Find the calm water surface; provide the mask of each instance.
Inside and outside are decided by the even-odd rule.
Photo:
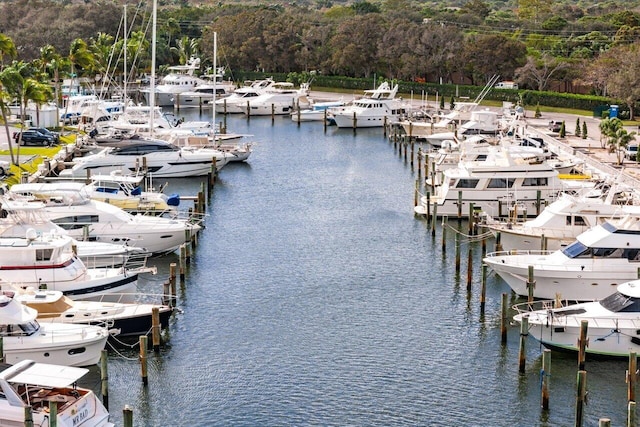
[[[122,425],[122,407],[132,406],[135,426],[280,426],[284,425],[361,426],[565,426],[574,425],[576,364],[574,357],[552,357],[551,410],[545,414],[540,410],[540,347],[532,340],[528,341],[527,372],[518,375],[518,328],[511,327],[507,346],[500,346],[500,294],[509,290],[503,282],[490,275],[485,315],[480,314],[479,301],[481,247],[473,243],[475,276],[470,294],[466,285],[467,242],[462,243],[462,277],[455,277],[453,240],[442,254],[440,227],[434,240],[425,221],[415,219],[412,212],[415,173],[378,129],[353,131],[329,128],[325,134],[320,123],[304,123],[299,127],[286,118],[227,118],[230,131],[252,134],[257,143],[248,164],[231,164],[221,171],[197,249],[184,285],[179,291],[179,311],[174,317],[168,334],[169,340],[159,356],[150,353],[148,387],[142,385],[136,349],[112,355],[109,362],[110,410],[117,425]],[[610,417],[613,425],[623,425],[626,415],[625,361],[587,363],[589,399],[584,425],[596,425],[600,417]],[[152,260],[160,273],[140,285],[148,291],[160,292],[174,256]],[[199,189],[199,180],[172,180],[167,191],[193,196]]]

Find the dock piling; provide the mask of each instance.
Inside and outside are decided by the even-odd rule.
[[[123,426],[126,427],[133,427],[133,410],[129,405],[125,405],[123,409]]]
[[[541,395],[542,404],[541,405],[543,410],[549,410],[549,383],[551,364],[551,350],[547,349],[544,349],[543,353],[541,375],[542,386]]]
[[[583,319],[580,323],[580,334],[578,344],[579,349],[578,356],[578,370],[585,370],[586,348],[588,345],[587,333],[588,331],[588,321]]]
[[[148,380],[147,357],[147,349],[148,337],[145,335],[141,335],[139,338],[139,356],[141,368],[141,374],[143,385],[146,386],[148,385]]]
[[[160,320],[159,307],[152,307],[152,341],[153,349],[155,353],[159,353],[160,349],[161,333],[161,327]]]
[[[100,363],[101,383],[101,387],[102,401],[104,406],[108,411],[109,404],[108,381],[108,350],[103,349],[101,353]]]
[[[526,342],[528,335],[528,317],[523,315],[520,327],[520,334],[519,357],[519,373],[525,373],[526,365]]]
[[[507,325],[508,321],[507,316],[507,293],[502,293],[501,296],[501,342],[503,345],[507,343]]]
[[[587,372],[583,370],[580,370],[577,375],[577,389],[576,404],[575,423],[575,427],[580,427],[583,425],[584,407],[586,400],[586,388]]]

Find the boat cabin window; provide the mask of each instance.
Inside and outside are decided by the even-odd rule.
[[[457,183],[456,184],[455,188],[465,188],[469,189],[476,188],[477,185],[479,181],[478,179],[459,179]]]
[[[594,257],[603,258],[625,258],[629,260],[635,260],[638,254],[638,249],[606,248],[591,248],[577,241],[561,250],[563,253],[570,258],[590,258]]]
[[[581,226],[585,226],[588,224],[587,223],[583,217],[579,215],[575,216],[568,215],[567,217],[566,215],[566,225],[570,226],[572,225]]]
[[[594,257],[601,257],[620,258],[622,255],[622,249],[620,248],[593,248],[592,252]]]
[[[77,216],[72,216],[55,219],[52,221],[63,229],[68,230],[81,229],[84,225],[88,225],[99,222],[99,215],[79,215]]]
[[[492,178],[489,182],[487,186],[487,188],[512,188],[515,181],[515,179],[513,178]]]
[[[36,249],[36,261],[50,261],[52,257],[53,252],[53,248],[47,248],[45,249]]]
[[[640,312],[640,300],[628,296],[617,292],[599,301],[600,305],[609,310],[613,312]]]
[[[548,180],[546,177],[532,177],[530,178],[525,178],[522,185],[525,186],[547,186]]]
[[[112,152],[112,154],[117,155],[144,155],[161,151],[178,151],[178,148],[171,144],[142,144],[140,145],[135,145],[115,148]]]

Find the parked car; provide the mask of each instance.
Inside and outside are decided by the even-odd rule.
[[[34,145],[47,146],[56,144],[56,138],[50,135],[46,135],[36,130],[27,129],[21,132],[15,132],[13,135],[14,140],[22,145]]]
[[[637,144],[628,144],[625,150],[625,158],[635,161],[637,160],[638,146]]]
[[[561,121],[550,121],[548,127],[549,130],[553,132],[560,132],[561,127],[563,122]]]
[[[60,142],[60,134],[57,132],[52,131],[44,127],[31,127],[27,130],[34,130],[44,135],[46,135],[50,136],[54,138],[56,144]]]

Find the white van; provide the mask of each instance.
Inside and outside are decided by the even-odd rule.
[[[495,88],[500,89],[518,89],[518,84],[513,81],[500,81],[502,82],[498,82],[495,86]]]

